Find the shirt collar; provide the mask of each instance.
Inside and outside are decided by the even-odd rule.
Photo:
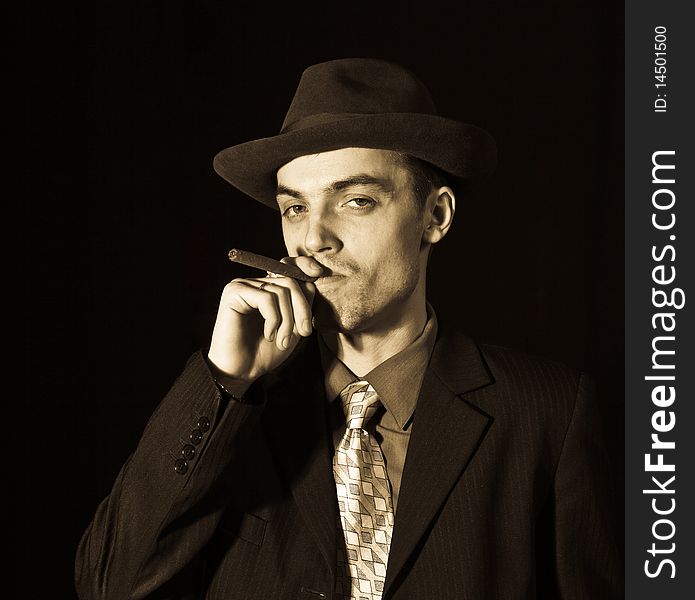
[[[420,335],[405,348],[378,365],[362,378],[358,378],[353,372],[330,351],[320,336],[318,336],[322,367],[324,372],[324,384],[327,398],[330,402],[334,401],[348,384],[361,379],[367,380],[375,389],[382,403],[403,431],[408,427],[416,406],[423,378],[432,353],[437,333],[437,319],[433,309],[428,302],[427,307],[428,319]]]

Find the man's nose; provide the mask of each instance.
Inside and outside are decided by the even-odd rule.
[[[307,229],[305,234],[304,245],[306,250],[312,254],[319,253],[334,252],[338,250],[340,246],[340,241],[336,229],[336,224],[329,214],[323,212],[315,212],[309,216]]]

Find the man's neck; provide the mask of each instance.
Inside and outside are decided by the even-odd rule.
[[[427,322],[427,314],[425,298],[410,310],[404,311],[398,319],[383,322],[358,333],[326,332],[321,333],[323,339],[329,349],[354,373],[361,378],[377,366],[409,345],[421,334]]]

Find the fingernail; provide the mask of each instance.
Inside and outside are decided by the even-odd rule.
[[[310,334],[312,330],[311,321],[312,320],[306,319],[302,321],[302,327],[303,331],[307,334]]]
[[[269,342],[273,342],[275,338],[275,331],[272,331],[269,336],[268,340]]]
[[[287,336],[283,338],[282,342],[282,346],[286,349],[289,347],[290,343],[290,338],[291,337]]]

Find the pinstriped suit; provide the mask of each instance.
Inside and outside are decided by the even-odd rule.
[[[584,376],[559,364],[495,347],[478,346],[464,335],[440,331],[418,400],[402,481],[383,598],[404,599],[509,600],[533,598],[609,599],[622,597],[622,564],[612,531],[611,496],[598,414]],[[315,336],[308,338],[278,371],[258,380],[248,393],[253,403],[224,402],[201,355],[196,353],[148,423],[138,448],[120,473],[110,496],[102,503],[77,552],[76,582],[82,600],[140,598],[283,599],[332,597],[336,544],[336,503],[323,379]],[[190,432],[202,415],[212,421],[185,473],[176,473],[173,467]]]

